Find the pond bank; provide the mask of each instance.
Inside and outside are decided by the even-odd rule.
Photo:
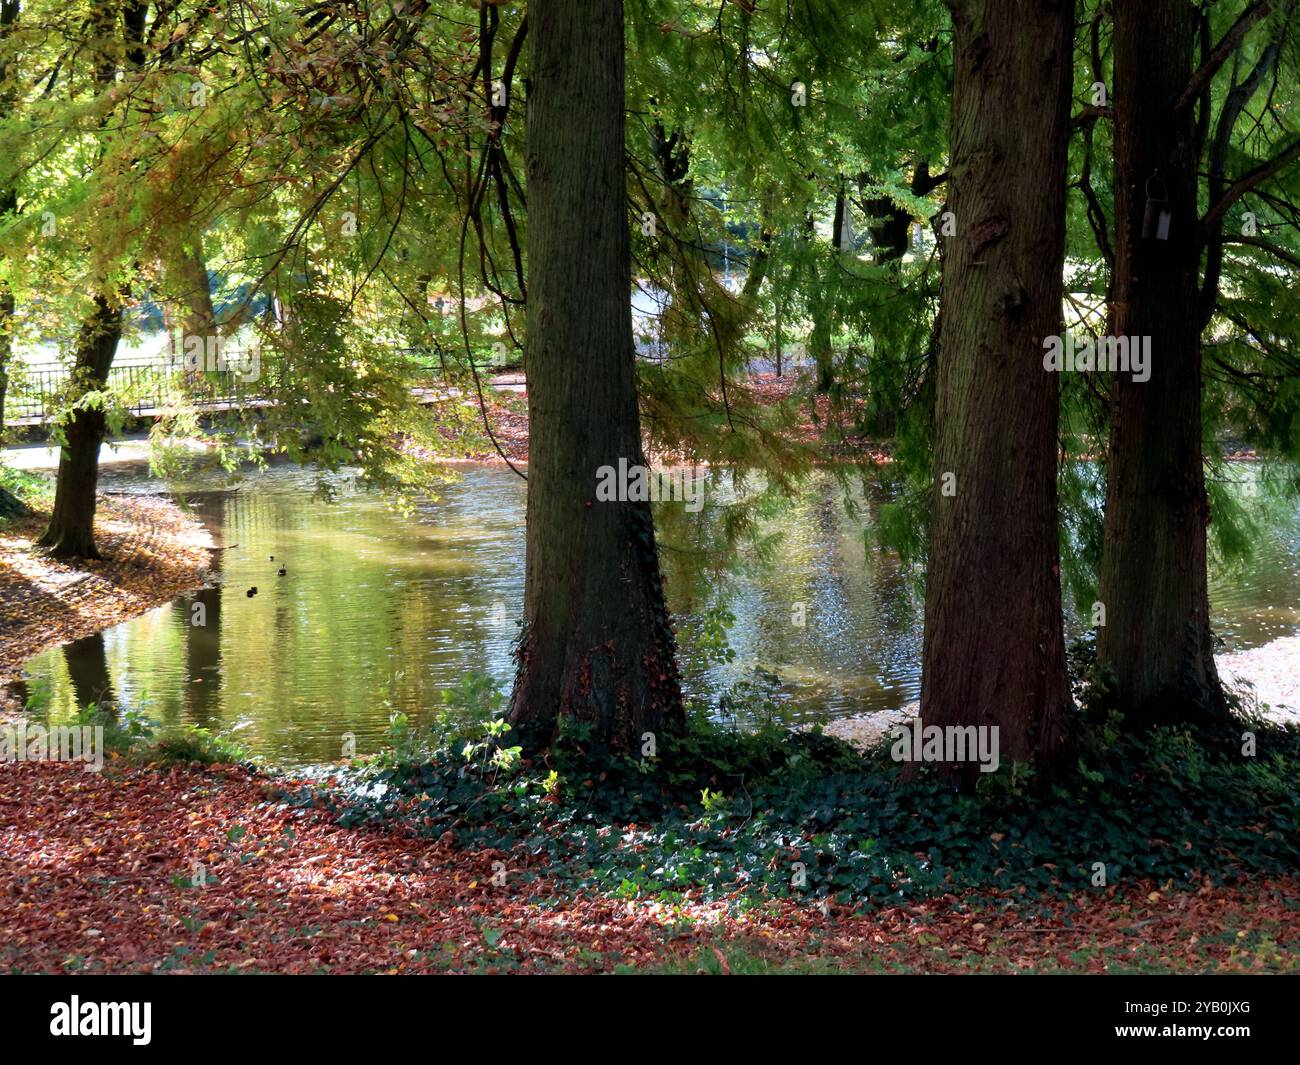
[[[893,442],[864,435],[857,427],[866,414],[866,402],[860,395],[848,394],[833,401],[828,395],[813,393],[806,375],[791,371],[779,377],[772,373],[754,373],[731,386],[731,395],[763,408],[789,408],[789,421],[777,433],[787,446],[818,446],[832,462],[854,461],[885,465],[892,461]],[[486,380],[482,408],[460,393],[429,403],[437,412],[449,447],[436,453],[420,448],[409,449],[417,456],[452,464],[472,462],[526,466],[529,458],[529,426],[526,381],[522,374],[500,374]],[[655,450],[648,435],[643,442],[654,465],[696,465],[694,456]],[[491,433],[480,432],[484,417]],[[466,420],[475,430],[465,437]]]
[[[212,559],[212,539],[200,523],[169,500],[160,497],[100,495],[95,524],[96,542],[104,560],[56,561],[32,546],[49,521],[47,513],[36,513],[0,528],[0,686],[7,688],[20,674],[23,663],[41,650],[96,633],[204,585]]]
[[[1259,647],[1216,656],[1221,681],[1243,698],[1249,709],[1257,700],[1265,718],[1280,724],[1300,724],[1300,635],[1278,639]],[[914,702],[896,710],[853,715],[834,719],[825,723],[823,732],[861,749],[870,747],[895,726],[910,723],[917,715],[920,705]]]
[[[127,704],[156,720],[241,731],[241,743],[251,754],[274,764],[312,764],[337,759],[341,734],[353,733],[359,754],[381,749],[391,712],[397,709],[418,725],[434,717],[446,691],[471,672],[485,673],[505,688],[513,672],[514,621],[522,613],[525,483],[500,465],[472,463],[409,514],[394,514],[384,500],[355,487],[346,474],[326,479],[335,502],[319,505],[320,472],[277,462],[234,476],[203,464],[174,489],[226,550],[212,556],[207,586],[115,626],[105,637],[53,648],[23,664],[29,685],[60,719],[73,714],[105,675]],[[780,535],[780,552],[757,565],[703,578],[668,557],[669,604],[680,624],[680,660],[689,695],[751,724],[767,720],[790,724],[866,714],[881,729],[920,695],[921,618],[916,585],[891,554],[871,550],[862,533],[880,524],[880,508],[891,498],[888,480],[873,467],[857,474],[850,492],[832,472],[812,472],[765,522],[761,533]],[[1224,637],[1224,654],[1267,645],[1300,632],[1300,511],[1269,527],[1259,546],[1258,564],[1211,576],[1215,631]],[[101,485],[106,492],[159,494],[164,490],[141,462],[106,467]],[[1277,680],[1296,677],[1295,661],[1267,646],[1236,671],[1257,683],[1263,701],[1279,701],[1262,683],[1266,657]],[[725,635],[735,659],[719,663],[708,648],[709,619],[720,605],[730,612]],[[709,549],[709,535],[667,510],[664,524],[681,545]],[[791,603],[805,603],[809,623],[802,628],[791,623]],[[208,611],[204,629],[190,624],[196,600]]]

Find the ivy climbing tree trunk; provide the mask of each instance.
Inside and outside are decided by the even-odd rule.
[[[1062,630],[1057,503],[1058,379],[1043,369],[1044,337],[1060,333],[1073,18],[1071,0],[953,0],[954,78],[951,124],[950,205],[957,227],[945,250],[935,424],[935,482],[927,580],[921,709],[924,726],[997,726],[1001,759],[1049,765],[1063,746],[1070,703]],[[969,763],[944,763],[944,778],[970,785],[978,768]]]
[[[591,725],[593,742],[606,749],[640,749],[642,733],[678,729],[684,720],[672,632],[665,604],[649,503],[597,500],[598,469],[644,463],[639,426],[630,301],[630,247],[624,173],[624,30],[622,2],[585,3],[580,0],[534,0],[528,10],[530,62],[526,128],[526,157],[529,216],[526,368],[530,427],[526,547],[525,615],[509,717],[528,744],[547,742],[563,718]]]
[[[1132,374],[1118,373],[1113,386],[1100,598],[1107,611],[1097,641],[1099,665],[1113,675],[1127,724],[1139,728],[1162,722],[1214,719],[1225,706],[1214,660],[1209,618],[1206,529],[1210,520],[1202,453],[1200,317],[1198,313],[1200,250],[1197,228],[1197,135],[1192,108],[1174,106],[1191,78],[1196,25],[1194,7],[1186,0],[1147,0],[1140,4],[1117,4],[1114,11],[1115,268],[1110,330],[1115,337],[1150,338],[1150,379],[1134,382]],[[1167,201],[1169,224],[1167,240],[1143,235],[1148,195]]]
[[[107,429],[106,415],[102,404],[96,402],[76,406],[64,429],[64,441],[61,449],[54,505],[49,525],[37,544],[59,558],[100,558],[94,540],[93,526],[96,509],[98,457]],[[80,329],[73,371],[73,387],[77,397],[104,390],[122,330],[120,306],[117,301],[102,293],[95,297],[91,314]]]

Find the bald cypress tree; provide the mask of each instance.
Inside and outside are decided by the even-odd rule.
[[[1050,764],[1063,743],[1069,700],[1061,613],[1057,496],[1058,378],[1043,369],[1043,339],[1060,331],[1074,4],[1066,0],[953,0],[954,58],[949,191],[956,229],[945,250],[935,421],[935,482],[927,577],[921,713],[924,725],[998,727],[1002,759]],[[943,768],[950,779],[971,779],[972,765],[950,765]]]
[[[510,710],[511,723],[543,743],[565,717],[590,724],[596,743],[613,750],[640,747],[642,733],[680,727],[683,717],[679,681],[648,502],[598,500],[596,491],[600,467],[644,464],[639,423],[631,313],[630,243],[624,173],[624,24],[622,1],[536,0],[528,6],[529,67],[526,131],[528,222],[527,372],[530,437],[527,510],[525,619]]]

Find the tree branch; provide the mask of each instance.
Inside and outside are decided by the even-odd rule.
[[[1295,267],[1300,269],[1300,255],[1293,253],[1277,244],[1259,237],[1241,236],[1234,236],[1223,237],[1222,243],[1227,244],[1252,246],[1265,250],[1277,258]]]
[[[1276,7],[1278,0],[1256,0],[1242,13],[1196,71],[1175,104],[1175,111],[1183,111],[1197,100],[1222,66],[1241,44],[1249,30]]]
[[[1279,172],[1295,159],[1300,158],[1300,139],[1297,139],[1276,156],[1240,177],[1209,210],[1201,222],[1202,241],[1210,238],[1229,209],[1247,193]]]
[[[1260,87],[1275,63],[1280,50],[1281,30],[1277,38],[1268,45],[1243,83],[1233,86],[1222,105],[1209,158],[1209,202],[1217,203],[1224,196],[1226,181],[1226,161],[1234,127],[1241,113]],[[1209,324],[1217,305],[1222,263],[1222,216],[1206,234],[1207,263],[1200,294],[1200,321],[1203,328]],[[1207,114],[1209,104],[1205,101],[1202,114]],[[1236,80],[1236,69],[1232,77]]]

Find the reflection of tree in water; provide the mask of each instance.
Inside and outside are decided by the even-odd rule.
[[[98,632],[64,645],[63,651],[77,706],[83,709],[93,704],[106,713],[115,713],[117,702],[112,683],[103,632]]]
[[[213,551],[208,585],[180,602],[181,622],[184,634],[185,676],[184,705],[188,721],[204,728],[217,725],[220,715],[219,698],[221,690],[221,613],[223,586],[221,582],[222,551]],[[191,501],[194,512],[217,544],[222,542],[228,493],[205,493]]]
[[[181,622],[184,632],[186,684],[185,706],[188,718],[192,723],[204,727],[211,727],[219,717],[219,698],[221,687],[221,609],[222,587],[218,584],[199,590],[181,604],[183,611]]]

